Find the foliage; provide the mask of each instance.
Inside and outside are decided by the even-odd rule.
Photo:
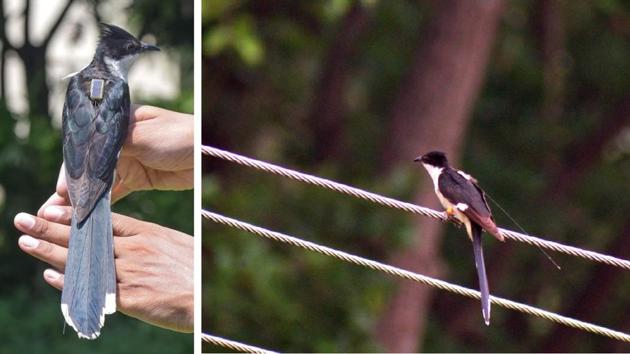
[[[344,98],[344,153],[317,164],[313,159],[318,143],[313,137],[308,116],[328,50],[337,35],[348,6],[341,6],[342,15],[329,15],[340,1],[203,1],[204,45],[204,95],[204,142],[411,201],[417,182],[426,175],[410,163],[387,175],[380,174],[380,149],[396,141],[384,141],[389,110],[410,67],[415,50],[427,35],[422,31],[433,10],[425,3],[400,0],[373,2],[366,8],[371,20],[367,31],[359,36],[360,52],[350,59],[350,80],[341,94]],[[561,242],[607,252],[627,222],[629,198],[626,191],[630,168],[626,135],[614,135],[596,155],[594,162],[578,176],[575,188],[559,198],[549,198],[556,172],[572,166],[577,146],[587,144],[594,134],[611,120],[616,103],[623,102],[630,87],[629,66],[628,38],[630,10],[625,2],[583,3],[564,6],[566,45],[562,67],[566,82],[560,117],[549,119],[540,116],[546,92],[537,22],[538,1],[508,2],[487,71],[485,86],[478,99],[464,145],[463,159],[458,165],[482,181],[483,186],[528,232]],[[373,328],[386,310],[394,282],[390,277],[209,223],[204,224],[203,256],[203,329],[207,332],[282,351],[379,351]],[[387,210],[326,191],[208,158],[204,160],[203,207],[259,225],[385,262],[393,252],[409,245],[414,219],[403,213]],[[448,311],[471,301],[438,292],[429,316],[423,351],[534,351],[550,334],[550,323],[495,308],[491,327],[482,326],[479,313],[452,314]],[[512,273],[491,286],[495,294],[565,313],[589,283],[594,263],[553,255],[564,268],[558,273],[537,250],[519,244],[508,264]],[[447,269],[444,278],[470,287],[477,287],[471,249],[459,229],[447,226],[441,250]],[[614,313],[627,308],[628,277],[619,276],[607,301],[588,320],[622,330],[629,324]],[[617,343],[578,332],[569,351],[615,350]],[[487,241],[488,262],[500,254],[504,246]],[[518,229],[509,219],[494,207],[499,226]],[[457,318],[473,319],[453,330]]]
[[[13,225],[13,217],[20,212],[35,213],[39,207],[53,192],[62,160],[61,151],[60,131],[49,123],[51,118],[17,117],[6,109],[4,103],[0,99],[0,259],[0,275],[3,285],[0,291],[0,323],[4,324],[0,329],[0,352],[97,353],[187,353],[193,350],[192,335],[177,333],[156,327],[118,313],[107,317],[107,323],[100,338],[96,341],[79,340],[71,328],[64,328],[64,323],[59,307],[60,292],[51,288],[43,281],[42,275],[45,265],[20,251],[17,245],[18,235]],[[182,12],[170,11],[168,15],[158,16],[154,10],[161,7],[147,5],[139,0],[133,10],[133,20],[137,23],[150,23],[145,32],[154,33],[168,53],[178,53],[180,58],[191,58],[182,62],[182,84],[191,83],[182,88],[181,95],[172,101],[142,102],[180,111],[192,113],[193,109],[192,12],[185,18]],[[193,191],[179,192],[152,192],[133,193],[112,207],[113,211],[123,213],[140,219],[154,222],[193,235]],[[192,1],[171,0],[161,2],[161,6],[169,8],[185,7],[188,2],[192,9]],[[16,133],[25,129],[29,132],[24,136]],[[93,20],[86,16],[86,21]]]

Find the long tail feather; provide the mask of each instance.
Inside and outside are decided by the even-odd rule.
[[[472,225],[472,239],[476,268],[478,273],[480,293],[481,293],[481,300],[482,312],[486,326],[490,324],[490,316],[491,308],[489,290],[484,261],[483,254],[481,234],[481,227],[478,225]]]
[[[65,320],[77,333],[80,338],[95,339],[100,335],[100,330],[104,324],[104,315],[116,312],[116,284],[113,249],[113,241],[110,206],[110,196],[107,192],[96,204],[89,216],[82,222],[78,224],[74,216],[72,222],[67,261],[64,279],[64,287],[62,292],[61,307]]]

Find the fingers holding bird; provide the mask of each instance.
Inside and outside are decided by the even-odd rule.
[[[51,265],[56,269],[63,271],[65,267],[67,255],[67,247],[69,231],[69,226],[53,222],[24,213],[17,214],[14,221],[16,228],[25,233],[18,240],[19,247],[25,252]]]
[[[62,290],[63,288],[64,279],[64,275],[61,273],[49,268],[44,271],[43,275],[44,279],[48,284],[52,286],[58,290]]]
[[[70,222],[71,215],[68,210],[68,208],[53,206],[45,209],[41,217],[34,216],[26,213],[20,213],[15,217],[14,222],[16,228],[26,234],[42,240],[50,242],[60,246],[67,247],[69,238]]]
[[[50,285],[61,291],[64,283],[64,275],[68,253],[68,244],[70,233],[70,226],[72,215],[72,208],[67,206],[54,206],[43,207],[38,213],[41,217],[35,216],[25,213],[21,213],[15,216],[14,223],[17,229],[24,233],[18,240],[19,247],[26,253],[48,264],[53,268],[46,269],[43,274],[44,280]],[[115,231],[120,233],[122,226],[127,221],[126,217],[114,214],[113,222]]]

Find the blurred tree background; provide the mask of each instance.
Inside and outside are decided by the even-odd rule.
[[[439,207],[425,171],[411,160],[432,148],[447,151],[453,165],[469,172],[529,232],[552,240],[630,259],[630,75],[630,2],[617,0],[591,2],[474,0],[417,1],[405,0],[321,0],[307,1],[203,0],[203,142],[427,206]],[[628,345],[494,306],[491,326],[483,325],[479,302],[440,291],[206,222],[203,243],[203,331],[279,351],[453,351],[457,352],[630,351]],[[473,288],[478,287],[471,246],[461,229],[209,158],[204,158],[203,206],[232,217]],[[552,253],[563,270],[557,271],[535,247],[509,242],[502,245],[487,237],[485,246],[491,293],[629,333],[630,276],[622,270]],[[500,227],[517,228],[495,205],[493,211]],[[206,351],[222,350],[207,344]]]
[[[74,38],[60,38],[68,44],[84,35],[88,27],[96,28],[98,21],[120,23],[121,17],[111,18],[110,7],[120,5],[121,1],[87,0],[61,0],[46,4],[25,0],[20,11],[9,13],[9,1],[0,2],[0,80],[2,84],[0,100],[0,253],[0,277],[3,285],[0,291],[0,352],[97,353],[190,353],[193,349],[192,336],[157,328],[121,314],[109,316],[101,337],[96,341],[79,340],[71,328],[64,329],[64,322],[59,308],[60,292],[44,283],[42,276],[45,265],[20,251],[17,245],[18,232],[13,225],[13,217],[21,211],[35,213],[41,204],[53,193],[62,160],[61,149],[60,128],[51,115],[51,90],[62,81],[47,80],[51,63],[49,45],[64,24],[74,26]],[[193,113],[193,2],[186,0],[161,1],[159,7],[151,0],[136,0],[122,5],[129,24],[128,31],[141,35],[153,35],[162,49],[162,54],[175,58],[179,66],[180,85],[177,97],[169,100],[140,97],[134,94],[134,85],[141,86],[141,82],[130,82],[133,102],[149,104],[189,113]],[[150,192],[134,193],[112,207],[114,211],[176,229],[193,235],[193,192],[182,192]],[[9,56],[17,57],[23,66],[28,106],[25,113],[12,111],[7,103],[9,93],[17,88],[17,81],[10,81],[11,76],[6,66]],[[35,16],[43,14],[54,16],[43,41],[32,40],[31,25],[43,20]],[[10,21],[22,21],[23,43],[13,43],[8,36]],[[60,13],[35,12],[34,8],[62,3]],[[77,11],[87,10],[77,23],[67,18],[73,9]]]

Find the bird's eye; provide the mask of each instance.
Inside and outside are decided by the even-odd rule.
[[[136,47],[135,43],[128,43],[126,46],[126,50],[131,51],[135,50],[136,48]]]

